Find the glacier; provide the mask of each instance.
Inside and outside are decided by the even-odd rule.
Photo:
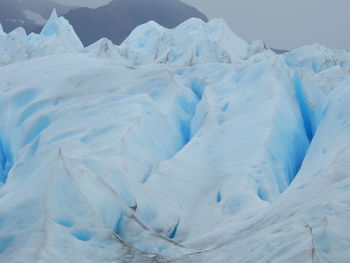
[[[17,263],[97,262],[266,263],[318,262],[347,263],[350,257],[350,109],[350,53],[326,48],[319,44],[302,47],[280,55],[274,53],[260,40],[247,42],[233,34],[222,19],[212,19],[207,24],[198,19],[190,19],[172,30],[164,28],[152,21],[137,27],[119,47],[105,38],[85,48],[66,19],[54,12],[40,34],[27,34],[21,27],[7,34],[0,30],[0,262]]]

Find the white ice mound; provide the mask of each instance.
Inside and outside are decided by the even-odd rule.
[[[106,38],[103,38],[87,47],[83,50],[84,53],[88,53],[93,56],[103,58],[108,58],[116,61],[117,62],[122,62],[126,63],[126,60],[122,57],[120,55],[118,49],[118,47],[113,44],[110,40]]]
[[[62,17],[58,17],[55,9],[40,34],[31,33],[27,36],[19,29],[10,36],[4,33],[0,35],[0,58],[0,65],[4,65],[25,60],[59,53],[74,52],[80,50],[85,53],[91,53],[92,55],[108,57],[112,59],[128,61],[127,64],[134,65],[142,65],[154,63],[178,65],[182,66],[209,63],[223,63],[238,64],[245,61],[248,66],[252,61],[260,61],[272,56],[272,52],[266,49],[262,40],[248,43],[236,36],[221,19],[213,19],[206,23],[196,18],[190,19],[173,29],[167,29],[152,21],[138,27],[129,36],[120,46],[114,46],[112,42],[104,38],[84,49],[82,44],[69,22]],[[13,51],[8,51],[9,47]]]
[[[283,55],[285,58],[287,64],[291,66],[297,66],[307,68],[317,73],[334,66],[338,65],[347,70],[350,70],[349,60],[350,62],[350,54],[348,54],[344,51],[338,50],[333,50],[319,44],[313,44],[296,49],[286,53]]]
[[[199,19],[195,18],[188,20],[177,27],[173,29],[167,29],[162,27],[154,22],[149,22],[136,28],[125,41],[121,44],[120,49],[121,55],[133,62],[136,65],[154,63],[165,63],[183,65],[192,65],[200,63],[236,63],[246,58],[248,54],[249,46],[244,40],[233,34],[224,21],[220,19],[213,19],[206,23]]]

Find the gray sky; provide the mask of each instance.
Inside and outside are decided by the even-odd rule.
[[[292,49],[307,44],[318,42],[332,48],[345,49],[350,51],[350,0],[181,0],[193,6],[194,6],[206,14],[209,18],[218,17],[223,17],[232,29],[232,31],[246,40],[251,40],[259,38],[268,44],[269,46],[281,49]],[[58,2],[72,4],[80,4],[94,6],[101,5],[109,0],[54,0]]]

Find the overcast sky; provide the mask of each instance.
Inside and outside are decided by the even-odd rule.
[[[292,49],[307,44],[318,42],[332,48],[345,49],[350,51],[350,0],[183,0],[183,1],[197,8],[206,14],[209,18],[218,17],[223,17],[236,34],[247,40],[251,40],[259,38],[266,42],[269,46],[281,49]],[[80,4],[94,6],[108,2],[108,0],[54,0],[61,3]]]

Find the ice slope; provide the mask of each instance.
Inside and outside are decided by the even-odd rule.
[[[2,159],[13,158],[15,163],[2,190],[3,208],[1,212],[2,225],[11,224],[1,232],[10,248],[0,255],[5,261],[33,258],[33,262],[51,262],[76,260],[82,262],[108,262],[114,258],[124,258],[125,254],[133,251],[139,263],[142,255],[146,253],[182,254],[184,249],[142,223],[140,217],[150,217],[157,214],[152,207],[152,199],[138,190],[145,175],[156,163],[173,155],[182,145],[184,140],[180,131],[180,122],[185,122],[189,115],[178,101],[193,103],[197,100],[190,90],[179,91],[168,72],[153,69],[136,72],[122,65],[109,65],[101,61],[78,54],[51,56],[3,67],[1,71],[1,79],[5,82],[16,80],[1,97],[2,113],[1,131],[10,143]],[[136,91],[141,82],[149,85],[149,94]],[[132,229],[131,236],[122,237],[123,225]],[[171,217],[163,226],[165,234],[173,224]],[[129,246],[128,240],[143,237]],[[43,77],[31,78],[37,72],[41,72]],[[166,92],[154,82],[167,86]],[[12,221],[13,217],[20,223],[20,227]],[[3,116],[17,113],[16,117]],[[13,74],[23,76],[19,80]],[[135,73],[139,75],[135,82]],[[9,135],[4,131],[12,131]]]
[[[349,175],[350,96],[349,53],[325,49],[316,45],[277,55],[266,49],[261,41],[247,43],[230,32],[222,20],[213,20],[205,24],[193,18],[171,31],[151,22],[137,28],[121,46],[115,46],[106,38],[84,49],[68,22],[54,13],[40,35],[26,35],[22,29],[0,36],[1,61],[0,76],[0,262],[19,263],[94,262],[206,262],[215,263],[318,262],[347,263],[350,256]]]
[[[258,215],[253,212],[242,218],[220,227],[205,237],[188,243],[188,246],[211,247],[208,251],[193,258],[193,262],[320,262],[347,262],[350,257],[349,249],[349,175],[349,122],[350,118],[348,109],[349,101],[350,80],[348,77],[326,101],[323,106],[326,113],[315,134],[300,171],[291,185],[272,205]],[[214,240],[219,242],[212,246]]]

